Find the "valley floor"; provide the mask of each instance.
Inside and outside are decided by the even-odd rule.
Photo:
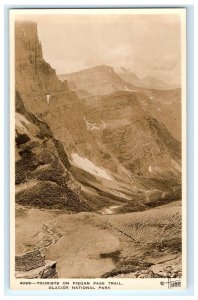
[[[178,201],[145,211],[122,214],[108,214],[109,210],[100,213],[84,212],[74,214],[70,214],[56,210],[44,210],[32,208],[26,208],[16,205],[16,255],[21,254],[34,249],[40,249],[45,256],[47,260],[52,260],[57,262],[57,270],[59,278],[86,278],[109,277],[181,277],[181,202]]]

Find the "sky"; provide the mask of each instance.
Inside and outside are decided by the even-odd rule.
[[[77,71],[94,66],[104,64],[114,67],[117,72],[123,67],[136,74],[140,78],[151,76],[171,84],[176,84],[180,83],[181,71],[181,24],[180,15],[174,14],[154,14],[130,14],[124,15],[120,14],[114,15],[109,14],[105,15],[98,14],[92,15],[68,15],[64,14],[60,15],[37,15],[25,16],[26,19],[35,20],[38,26],[38,32],[39,38],[42,44],[44,59],[51,64],[52,67],[56,69],[57,74],[63,74]]]

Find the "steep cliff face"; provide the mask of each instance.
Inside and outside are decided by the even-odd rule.
[[[15,139],[16,143],[15,157],[16,163],[15,170],[16,192],[16,202],[23,205],[44,208],[57,208],[76,212],[84,210],[90,210],[89,206],[83,198],[80,191],[80,187],[71,174],[70,169],[70,164],[66,153],[61,142],[55,139],[51,130],[45,122],[39,120],[32,114],[26,110],[18,93],[16,93],[16,135]]]
[[[67,144],[64,145],[68,148],[75,143],[75,133],[78,129],[79,125],[79,111],[74,112],[75,108],[78,104],[76,94],[70,91],[66,81],[62,82],[56,76],[55,70],[51,68],[49,64],[44,61],[42,53],[42,48],[37,35],[37,27],[35,23],[16,23],[15,32],[15,59],[16,63],[15,68],[16,90],[20,95],[26,109],[46,121],[50,126],[57,140],[61,138],[64,144],[64,135],[67,136]],[[73,137],[70,136],[68,128],[68,123],[74,130]],[[83,131],[83,124],[81,124],[82,129]],[[63,126],[64,128],[64,134],[63,131]]]
[[[43,58],[42,53],[42,48],[38,38],[36,23],[24,23],[16,23],[15,34],[16,38],[15,45],[15,50],[16,64],[15,69],[16,87],[16,91],[20,96],[24,104],[25,108],[36,116],[44,121],[50,126],[55,138],[61,141],[70,159],[72,159],[71,154],[73,153],[77,153],[82,156],[91,157],[94,161],[103,165],[103,160],[104,154],[99,148],[97,144],[93,139],[89,131],[87,131],[82,106],[83,102],[78,98],[75,92],[69,90],[67,82],[58,79],[55,72]],[[113,164],[115,170],[116,166],[112,159],[111,164]]]
[[[49,64],[44,61],[43,57],[41,44],[39,41],[37,33],[37,26],[35,23],[27,22],[16,22],[15,27],[15,70],[16,90],[19,92],[27,110],[38,113],[47,109],[49,100],[47,96],[53,94],[59,101],[62,97],[62,94],[67,93],[69,89],[66,81],[61,83],[56,76],[55,70],[51,68]]]
[[[123,174],[122,168],[119,172],[117,166],[117,161],[101,149],[93,137],[87,129],[84,117],[82,101],[80,101],[75,93],[69,90],[66,82],[61,82],[56,76],[56,72],[43,60],[41,44],[38,39],[36,23],[24,23],[16,23],[15,34],[16,39],[15,44],[15,49],[16,65],[15,67],[16,91],[16,177],[17,191],[16,200],[19,204],[50,208],[62,208],[74,211],[90,210],[90,207],[84,199],[87,199],[91,205],[91,209],[97,208],[112,201],[121,199],[115,193],[111,194],[111,188],[107,185],[106,190],[97,179],[86,171],[86,168],[80,171],[78,167],[78,161],[73,163],[73,157],[79,158],[90,164],[96,175],[101,175],[95,171],[106,172],[102,169],[107,167],[111,170]],[[86,186],[93,186],[92,194],[94,199],[90,196],[89,188],[80,189],[81,185]],[[102,188],[103,192],[97,192]],[[73,174],[77,180],[71,175]]]
[[[138,100],[142,105],[143,109],[153,117],[165,124],[170,133],[174,136],[173,137],[179,141],[181,141],[181,118],[182,114],[181,101],[181,89],[180,88],[172,90],[148,90],[148,89],[143,92],[137,93]]]
[[[19,255],[15,256],[15,274],[16,278],[24,278],[28,279],[39,278],[58,278],[58,275],[56,269],[56,261],[53,261],[45,260],[45,257],[37,250],[29,252],[28,252],[22,255]]]
[[[154,78],[147,78],[146,81],[139,79],[134,73],[130,73],[125,71],[117,74],[112,67],[104,65],[98,66],[72,73],[58,76],[62,80],[68,80],[69,87],[74,91],[76,91],[80,98],[85,98],[92,95],[104,95],[119,91],[129,91],[136,92],[136,95],[140,103],[145,111],[164,124],[170,132],[177,140],[181,141],[181,89],[170,86]]]
[[[85,103],[86,109],[86,120],[90,125],[95,123],[95,127],[90,128],[93,134],[97,135],[102,144],[106,146],[109,151],[114,154],[123,165],[134,174],[142,176],[151,177],[162,176],[166,174],[172,175],[177,177],[179,173],[179,170],[181,154],[180,143],[172,137],[164,125],[145,113],[145,112],[138,100],[139,100],[135,93],[127,92],[119,92],[104,96],[98,96],[86,99]],[[174,168],[178,163],[178,169]],[[99,130],[101,133],[99,136]]]
[[[149,106],[153,96],[157,104],[161,95],[155,91],[150,91],[147,95],[138,91],[127,91],[129,86],[119,79],[111,68],[100,67],[94,78],[86,79],[88,85],[99,80],[99,84],[90,88],[101,95],[92,96],[82,88],[75,88],[71,91],[66,81],[60,81],[51,67],[43,58],[41,44],[38,38],[36,24],[28,22],[16,23],[15,32],[15,57],[16,61],[15,72],[16,87],[15,98],[15,199],[16,203],[15,210],[15,278],[58,278],[77,278],[140,277],[181,277],[181,183],[181,153],[180,144],[169,132],[164,124],[158,121],[154,114],[154,106]],[[84,95],[80,100],[75,91]],[[103,81],[103,72],[108,73]],[[167,101],[170,95],[167,91]]]
[[[135,210],[144,208],[138,204],[140,200],[159,200],[166,198],[168,192],[174,194],[180,183],[180,145],[170,134],[165,126],[149,115],[135,92],[118,92],[104,96],[98,96],[79,99],[75,92],[70,90],[66,81],[62,81],[57,78],[56,73],[43,58],[41,44],[38,39],[36,23],[16,23],[15,32],[15,45],[16,113],[16,176],[17,192],[16,201],[21,204],[52,208],[63,208],[71,211],[96,210],[105,206],[135,201]],[[101,66],[96,72],[95,79],[100,81],[100,89],[106,88],[106,80],[112,79],[117,90],[124,84],[115,73],[112,68]],[[104,71],[108,74],[103,83],[101,75]]]

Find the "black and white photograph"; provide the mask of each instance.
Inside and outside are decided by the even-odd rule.
[[[180,289],[186,287],[186,92],[186,8],[145,9],[10,9],[10,97],[11,135],[10,142],[12,171],[10,212],[11,218],[11,288],[16,289],[55,289],[57,285],[61,289],[73,290]]]

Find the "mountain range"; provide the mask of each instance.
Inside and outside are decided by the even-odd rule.
[[[16,129],[16,138],[24,140],[17,143],[17,154],[16,171],[17,184],[26,184],[34,179],[40,190],[50,183],[46,180],[46,176],[50,177],[51,184],[60,190],[61,199],[65,197],[61,193],[63,186],[69,188],[72,181],[74,201],[81,202],[83,209],[93,209],[107,204],[101,201],[90,199],[90,189],[95,195],[95,199],[100,199],[104,194],[108,201],[127,201],[139,192],[140,198],[146,202],[148,191],[155,193],[159,199],[163,198],[166,193],[172,193],[174,198],[180,184],[180,164],[181,154],[180,143],[174,138],[160,119],[154,117],[155,109],[150,102],[160,101],[169,101],[174,91],[140,90],[120,78],[111,67],[101,66],[68,75],[67,81],[58,79],[55,70],[43,59],[42,46],[38,39],[36,24],[32,23],[16,23],[16,100],[23,108],[18,111],[18,119],[16,124],[20,124],[20,131]],[[50,161],[61,166],[64,179],[64,184],[56,172],[53,177],[45,174],[52,169]],[[70,87],[71,78],[74,82],[73,86],[87,91],[90,96],[81,98]],[[26,202],[28,189],[19,190],[19,203]],[[45,146],[45,154],[54,152],[54,158],[46,159],[41,155]],[[28,158],[31,162],[29,171],[23,160]],[[159,97],[158,93],[163,96],[162,100],[150,98]],[[41,203],[34,200],[37,205],[48,205]],[[24,165],[25,176],[21,174]],[[82,202],[81,201],[76,190],[81,194]],[[32,192],[38,190],[30,186]],[[40,161],[40,154],[43,160]],[[54,176],[58,177],[55,181]]]
[[[37,25],[33,22],[16,22],[15,27],[15,190],[16,211],[15,218],[16,253],[20,264],[21,260],[31,256],[29,251],[38,250],[58,268],[52,270],[62,278],[72,278],[127,277],[132,278],[181,277],[181,144],[180,140],[181,120],[181,89],[161,90],[137,85],[138,78],[133,74],[133,83],[125,80],[110,67],[104,65],[70,74],[57,76],[56,71],[43,58],[42,46],[38,36]],[[33,278],[23,274],[19,278]]]
[[[117,71],[117,74],[124,80],[136,86],[144,88],[160,90],[171,90],[175,89],[180,88],[179,84],[169,84],[162,80],[158,79],[157,79],[151,76],[147,76],[143,78],[140,79],[136,74],[124,68],[119,68],[121,69]]]
[[[117,74],[113,68],[105,65],[100,65],[91,68],[68,74],[58,75],[59,79],[63,80],[67,80],[70,89],[76,92],[79,98],[88,98],[89,96],[100,95],[107,95],[114,92],[123,91],[134,92],[142,104],[143,109],[156,119],[165,124],[167,128],[176,139],[180,141],[181,139],[181,89],[168,85],[161,81],[151,77],[147,77],[141,80],[133,73],[129,72],[125,69],[121,72]]]

